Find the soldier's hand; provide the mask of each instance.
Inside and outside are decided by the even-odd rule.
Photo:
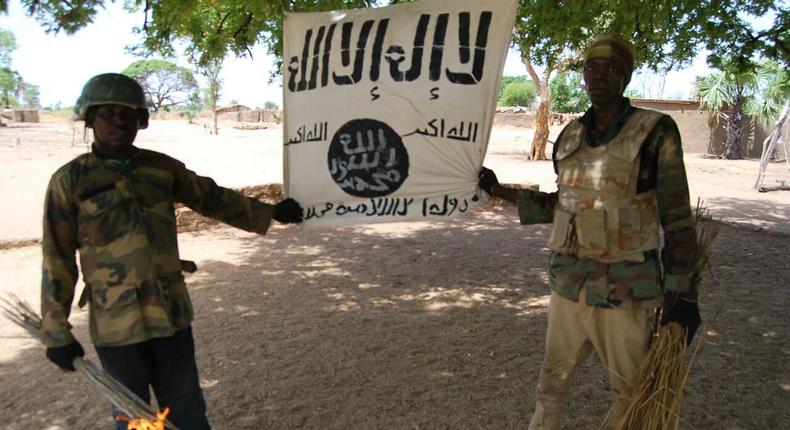
[[[662,315],[661,322],[662,326],[672,322],[676,322],[687,331],[687,345],[689,345],[702,321],[701,318],[698,304],[695,302],[688,301],[673,295],[667,302]]]
[[[490,195],[492,195],[492,190],[493,186],[499,183],[496,174],[491,170],[483,166],[479,174],[479,179],[478,186],[485,191]]]
[[[288,223],[299,223],[303,221],[303,210],[297,201],[291,198],[286,198],[275,205],[274,216],[273,214],[274,219],[281,223],[287,224]]]
[[[83,357],[85,353],[83,348],[79,342],[75,341],[71,343],[60,347],[46,348],[46,357],[65,371],[74,371],[76,370],[73,364],[74,359],[78,357]]]

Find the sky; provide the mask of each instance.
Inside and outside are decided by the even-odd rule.
[[[12,55],[12,68],[18,71],[25,81],[39,86],[41,106],[48,107],[60,103],[64,106],[72,106],[78,97],[83,85],[90,77],[107,72],[120,72],[138,58],[124,53],[124,46],[133,45],[138,40],[130,29],[143,23],[143,14],[130,14],[123,10],[121,1],[106,3],[106,9],[98,13],[93,23],[71,36],[47,34],[36,20],[26,15],[23,8],[18,0],[12,0],[9,4],[8,15],[0,14],[0,28],[13,31],[18,47]],[[282,107],[282,88],[278,82],[269,84],[269,77],[274,65],[273,57],[267,54],[264,48],[256,47],[252,49],[253,58],[226,58],[222,72],[223,85],[219,105],[226,105],[236,101],[250,107],[262,107],[266,101],[271,101]],[[661,93],[661,79],[651,73],[636,72],[629,87],[641,90],[647,98],[670,98],[683,99],[690,98],[694,76],[709,73],[702,53],[687,69],[669,74]],[[506,60],[504,75],[509,76],[528,75],[516,51],[511,50]],[[188,66],[184,58],[176,63]]]

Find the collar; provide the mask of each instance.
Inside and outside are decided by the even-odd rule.
[[[94,141],[91,151],[94,157],[107,165],[112,166],[120,170],[123,174],[128,176],[132,171],[134,167],[133,159],[140,150],[133,145],[127,155],[120,157],[108,157],[102,154],[97,148]]]
[[[91,152],[97,159],[104,160],[129,160],[133,158],[139,152],[139,148],[132,146],[129,152],[125,156],[115,157],[110,157],[105,155],[99,151],[97,147],[95,141],[91,146]]]
[[[621,103],[622,109],[619,115],[613,123],[601,137],[597,139],[593,138],[590,132],[593,129],[594,121],[593,107],[590,107],[579,120],[584,125],[586,130],[585,135],[585,139],[588,144],[592,146],[600,146],[608,143],[619,133],[632,113],[636,110],[631,104],[629,98],[623,97]]]

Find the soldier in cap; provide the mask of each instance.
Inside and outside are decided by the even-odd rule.
[[[648,349],[650,318],[655,308],[664,307],[662,323],[678,322],[687,329],[687,342],[691,340],[701,321],[696,300],[696,266],[698,249],[679,131],[671,117],[658,112],[636,108],[622,95],[634,69],[634,50],[631,44],[617,34],[598,36],[585,52],[583,76],[592,106],[579,118],[564,128],[552,151],[558,191],[553,193],[514,189],[500,185],[494,172],[484,167],[480,174],[479,186],[489,194],[517,203],[521,224],[552,223],[548,246],[551,251],[548,267],[550,298],[545,356],[539,375],[535,409],[529,429],[557,429],[569,392],[569,383],[577,367],[594,349],[608,370],[610,386],[618,397],[635,374]],[[664,245],[660,246],[660,226],[663,231]]]
[[[78,250],[85,287],[79,305],[89,304],[90,335],[104,369],[143,400],[150,401],[149,386],[153,389],[160,407],[170,407],[169,420],[181,429],[200,430],[209,428],[202,391],[199,385],[191,324],[193,312],[182,271],[195,271],[194,263],[179,260],[174,204],[182,203],[200,213],[248,231],[265,234],[273,218],[282,223],[302,222],[302,208],[292,198],[270,205],[217,185],[211,178],[199,176],[179,161],[164,154],[135,147],[133,143],[139,130],[147,127],[149,116],[142,88],[135,80],[121,74],[109,73],[93,77],[85,85],[76,105],[76,119],[83,121],[95,133],[91,152],[79,156],[56,171],[51,178],[46,195],[43,229],[43,259],[41,297],[42,329],[46,337],[46,357],[65,370],[74,370],[73,360],[85,352],[73,335],[68,321],[78,276],[75,254]],[[126,423],[118,421],[118,429],[126,429]]]

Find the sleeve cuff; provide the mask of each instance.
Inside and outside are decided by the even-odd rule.
[[[553,206],[550,201],[550,194],[540,192],[527,189],[519,189],[517,193],[517,204],[520,223],[523,225],[532,224],[551,223],[553,220]]]
[[[48,331],[42,330],[42,334],[41,339],[45,346],[49,348],[59,347],[64,346],[73,342],[77,340],[73,335],[70,330],[64,331]]]

